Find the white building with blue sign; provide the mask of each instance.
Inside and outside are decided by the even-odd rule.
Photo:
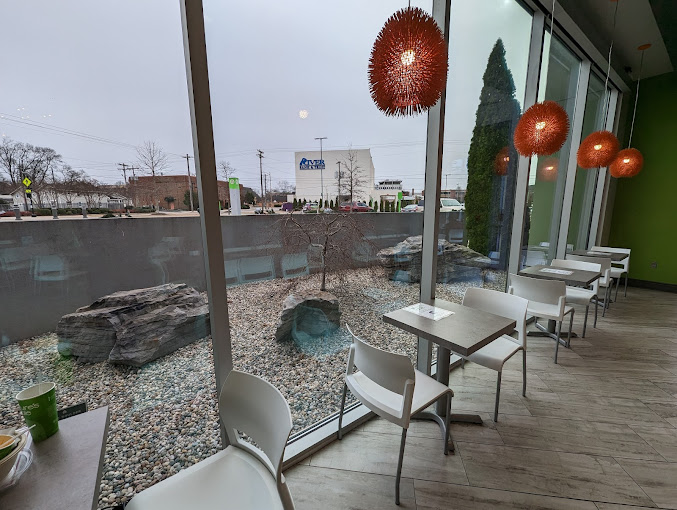
[[[354,200],[368,202],[370,198],[377,198],[374,191],[375,183],[375,171],[370,149],[353,149],[349,150],[335,150],[315,151],[295,152],[295,172],[296,196],[297,200],[319,201],[323,193],[324,200],[331,200],[335,201],[339,193],[339,168],[341,172],[341,181],[342,194],[345,200],[348,184],[351,178],[350,168],[353,168],[354,194]]]

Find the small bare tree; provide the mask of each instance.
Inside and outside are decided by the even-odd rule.
[[[360,195],[368,183],[362,171],[362,167],[358,163],[357,152],[349,148],[347,157],[343,159],[340,177],[340,189],[341,193],[350,197],[350,210],[352,213],[353,205],[356,196]]]
[[[157,211],[159,209],[160,198],[156,198],[155,191],[157,187],[156,182],[156,175],[168,167],[167,155],[161,147],[154,141],[144,141],[143,145],[136,148],[138,161],[141,167],[147,170],[153,177],[153,188],[151,191],[151,200],[154,204]]]
[[[230,177],[233,177],[236,171],[231,165],[228,161],[221,161],[217,164],[219,173],[223,176],[225,181],[228,181]]]
[[[366,228],[368,221],[365,216],[345,214],[341,213],[337,214],[297,215],[293,211],[280,220],[281,234],[284,253],[295,253],[303,251],[316,255],[319,262],[321,274],[321,285],[320,290],[325,291],[328,272],[336,273],[340,277],[342,272],[361,266],[369,262],[361,259],[375,253],[375,246],[365,235]]]

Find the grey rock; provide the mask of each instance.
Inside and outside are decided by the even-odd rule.
[[[483,271],[491,267],[491,259],[460,244],[451,243],[441,238],[438,242],[437,279],[440,283],[481,276]],[[387,277],[392,280],[414,283],[420,282],[421,278],[422,248],[422,236],[412,236],[394,246],[380,250],[377,255],[381,265],[385,270]]]
[[[107,360],[111,362],[139,367],[208,335],[210,331],[208,305],[204,295],[184,284],[167,284],[155,287],[118,292],[98,299],[90,305],[79,309],[74,313],[63,316],[57,325],[58,350],[61,354],[76,357],[78,361],[94,363]]]
[[[276,329],[275,339],[279,341],[291,339],[296,329],[301,330],[310,335],[320,336],[329,329],[339,328],[341,315],[338,298],[329,292],[314,290],[305,290],[290,295],[284,300],[282,313]]]

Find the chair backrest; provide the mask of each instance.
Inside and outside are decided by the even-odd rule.
[[[232,369],[223,385],[219,399],[220,416],[226,430],[230,444],[246,451],[254,456],[268,468],[280,487],[281,481],[281,469],[285,447],[292,428],[292,417],[288,404],[279,390],[269,383],[256,376]],[[253,439],[260,449],[242,440],[237,431],[243,432]]]
[[[493,290],[471,287],[466,290],[463,300],[463,305],[515,320],[518,334],[518,338],[523,347],[526,349],[526,317],[528,305],[528,300],[521,297]]]
[[[560,306],[560,312],[563,312],[566,295],[566,285],[564,281],[533,278],[514,274],[509,274],[510,282],[509,293],[534,302]]]
[[[355,335],[347,325],[348,332],[353,336],[353,343],[351,347],[354,351],[352,358],[352,364],[368,378],[380,386],[400,395],[404,395],[406,386],[408,381],[415,382],[415,371],[411,361],[408,356],[394,353],[380,349],[369,344]],[[347,375],[352,374],[353,368],[349,360]]]
[[[621,248],[598,246],[593,246],[590,251],[599,251],[609,253],[617,253],[629,255],[624,260],[617,262],[611,262],[614,264],[621,265],[625,271],[628,271],[631,251],[631,249],[627,248]]]
[[[610,279],[611,259],[609,258],[590,256],[583,256],[570,254],[566,254],[566,259],[570,260],[594,263],[600,264],[601,268],[600,273],[601,271],[602,276],[599,281],[600,284],[606,287],[610,284]]]
[[[597,273],[601,273],[601,263],[586,262],[577,260],[553,259],[550,266],[566,269],[571,269],[596,272]],[[593,291],[597,293],[599,285],[599,279],[596,279],[591,285]]]

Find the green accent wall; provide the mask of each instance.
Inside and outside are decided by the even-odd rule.
[[[641,151],[645,159],[643,171],[632,179],[619,179],[614,204],[609,241],[610,246],[632,248],[629,278],[677,285],[677,71],[667,74],[641,81],[637,114],[632,145]],[[650,266],[655,262],[656,268]]]

